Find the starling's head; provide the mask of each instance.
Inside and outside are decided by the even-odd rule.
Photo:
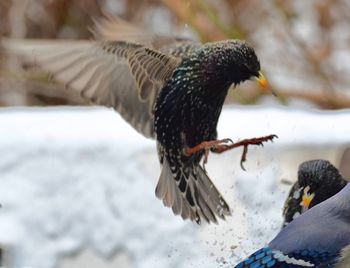
[[[298,175],[298,182],[302,195],[300,204],[303,211],[304,211],[336,194],[345,186],[347,182],[342,177],[338,170],[328,161],[324,160],[312,160],[303,163],[299,166]]]
[[[239,40],[227,40],[221,42],[211,43],[211,46],[214,51],[211,51],[211,55],[215,55],[215,60],[218,64],[227,68],[226,71],[227,78],[235,85],[236,85],[247,80],[256,80],[262,90],[271,92],[274,94],[268,82],[261,72],[260,67],[260,63],[258,58],[254,50],[247,42]]]
[[[256,54],[254,50],[247,42],[239,40],[228,40],[220,42],[222,50],[224,53],[221,57],[225,65],[227,64],[228,69],[227,70],[231,80],[235,85],[240,83],[251,78],[260,76],[260,63]]]

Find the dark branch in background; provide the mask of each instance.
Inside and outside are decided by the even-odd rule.
[[[350,78],[349,70],[335,71],[329,63],[334,52],[341,45],[343,50],[349,50],[349,44],[341,39],[348,40],[350,34],[346,31],[335,36],[333,28],[349,20],[350,4],[344,0],[337,1],[327,0],[312,3],[302,10],[295,7],[296,2],[291,0],[275,0],[271,2],[256,0],[222,0],[218,1],[198,0],[127,0],[121,14],[116,14],[130,21],[136,22],[140,25],[148,19],[149,11],[155,8],[169,9],[172,15],[171,19],[175,25],[182,26],[187,23],[197,34],[202,41],[206,42],[231,38],[246,39],[259,48],[260,44],[256,36],[270,39],[284,49],[285,59],[272,59],[264,58],[263,67],[268,63],[277,64],[285,70],[279,73],[289,71],[298,72],[306,77],[298,79],[310,79],[307,81],[322,81],[313,87],[311,82],[296,91],[287,84],[283,84],[274,90],[278,93],[280,102],[287,103],[292,99],[301,99],[312,103],[322,108],[338,109],[350,107],[350,96],[339,89],[340,85],[344,87],[350,83]],[[0,35],[11,36],[25,33],[22,37],[33,38],[89,38],[90,34],[86,28],[92,25],[91,17],[98,18],[106,3],[115,0],[59,0],[47,1],[33,0],[31,4],[40,5],[46,14],[37,15],[33,21],[33,15],[27,14],[30,10],[22,7],[26,1],[8,1],[0,1]],[[58,90],[59,86],[50,84],[45,80],[37,78],[33,81],[19,81],[18,93],[23,95],[23,105],[30,105],[34,103],[38,105],[53,104],[85,104],[62,90]],[[295,30],[295,24],[299,22],[301,14],[308,7],[315,14],[317,31],[314,35],[323,41],[315,45],[307,38],[303,38]],[[265,95],[257,88],[251,86],[242,90],[237,90],[233,93],[235,98],[229,98],[227,102],[258,103]],[[4,81],[7,77],[3,71],[0,87],[0,105],[11,105],[11,101],[3,101],[2,97],[11,93]],[[264,25],[273,25],[278,31],[271,34],[264,32]],[[0,70],[8,69],[0,55]],[[270,74],[272,82],[275,73],[267,68],[265,73]],[[260,55],[265,55],[264,47],[258,51]],[[15,89],[13,77],[10,77],[10,83]],[[297,48],[297,52],[289,51],[291,47]]]
[[[294,43],[294,45],[298,47],[300,52],[301,52],[303,57],[313,70],[313,74],[310,75],[315,75],[323,81],[325,85],[325,92],[331,101],[333,95],[335,94],[335,90],[332,84],[332,79],[326,71],[322,68],[321,63],[322,63],[320,57],[315,57],[315,56],[304,41],[292,30],[291,24],[293,23],[294,17],[289,14],[288,10],[284,8],[280,1],[276,0],[275,2],[277,9],[283,16],[284,20],[283,24],[286,26],[287,34]]]
[[[319,93],[321,92],[310,89],[309,90],[305,89],[303,91],[299,91],[287,88],[279,91],[279,98],[281,103],[287,104],[294,99],[309,102],[321,109],[342,109],[350,107],[350,97],[343,93],[337,92],[339,93],[329,96],[324,95]],[[242,104],[254,104],[260,101],[262,98],[268,96],[260,92],[262,91],[253,87],[248,87],[250,88],[238,89],[231,92],[228,97],[227,103],[231,103],[238,102]]]

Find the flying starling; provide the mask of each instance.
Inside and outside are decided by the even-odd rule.
[[[156,139],[159,158],[162,168],[160,177],[156,190],[156,196],[163,200],[164,205],[171,208],[176,215],[180,214],[183,219],[190,219],[199,223],[203,220],[210,222],[217,222],[217,217],[224,219],[230,212],[229,206],[211,181],[200,162],[204,157],[206,161],[209,150],[219,153],[238,146],[244,146],[243,162],[249,144],[259,145],[273,139],[274,135],[232,143],[229,139],[217,140],[217,124],[225,98],[231,85],[236,85],[248,79],[255,79],[265,91],[269,88],[266,80],[260,71],[260,63],[252,47],[244,41],[232,40],[203,44],[187,39],[161,36],[145,32],[115,17],[107,16],[103,19],[95,22],[94,34],[96,41],[25,41],[3,40],[3,47],[25,56],[46,70],[50,71],[56,80],[65,83],[66,87],[76,91],[92,103],[112,107],[139,132],[147,137]]]
[[[292,187],[285,203],[283,212],[284,220],[283,226],[287,225],[294,219],[307,210],[331,197],[344,188],[347,182],[339,172],[337,168],[332,165],[328,160],[311,160],[302,163],[299,167],[298,172],[298,179]]]

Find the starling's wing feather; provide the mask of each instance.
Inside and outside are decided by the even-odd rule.
[[[169,46],[172,46],[178,43],[191,42],[195,42],[189,39],[169,36],[164,36],[152,33],[139,28],[125,21],[118,17],[109,14],[105,12],[103,17],[99,19],[94,21],[94,28],[91,30],[96,40],[97,39],[106,40],[123,41],[140,44],[150,48],[158,50],[160,49],[165,50],[163,49]]]
[[[6,49],[23,55],[32,62],[36,63],[44,69],[50,71],[57,80],[64,83],[68,87],[78,92],[93,103],[115,108],[133,127],[147,137],[154,137],[152,111],[156,97],[163,85],[171,76],[174,70],[181,61],[177,58],[169,56],[140,45],[123,42],[110,41],[100,42],[78,41],[71,42],[67,41],[54,41],[6,40],[1,43]]]
[[[199,223],[203,220],[216,223],[217,221],[216,216],[217,216],[223,219],[231,213],[228,205],[203,169],[198,165],[194,165],[189,169],[181,168],[177,169],[174,165],[169,164],[168,160],[164,157],[163,161],[162,170],[158,184],[156,188],[156,195],[158,198],[163,200],[164,206],[171,207],[175,215],[180,214],[183,219],[190,219]]]
[[[148,100],[151,96],[155,96],[154,92],[158,93],[161,88],[171,77],[175,68],[181,63],[181,59],[165,55],[145,47],[141,47],[134,50],[128,56],[128,61],[130,68],[131,72],[135,79],[139,88],[139,95],[143,101]],[[154,103],[154,99],[152,99],[152,107]],[[154,85],[150,85],[151,82]]]

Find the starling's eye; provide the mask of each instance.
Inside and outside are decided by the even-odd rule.
[[[259,73],[258,71],[252,70],[253,69],[246,64],[244,64],[243,68],[246,73],[250,74],[250,79],[258,78],[260,74]]]
[[[259,78],[260,74],[260,72],[252,71],[254,72],[251,72],[254,77]]]
[[[259,74],[256,74],[252,72],[248,72],[250,73],[250,80],[257,80],[257,79],[259,76]]]

